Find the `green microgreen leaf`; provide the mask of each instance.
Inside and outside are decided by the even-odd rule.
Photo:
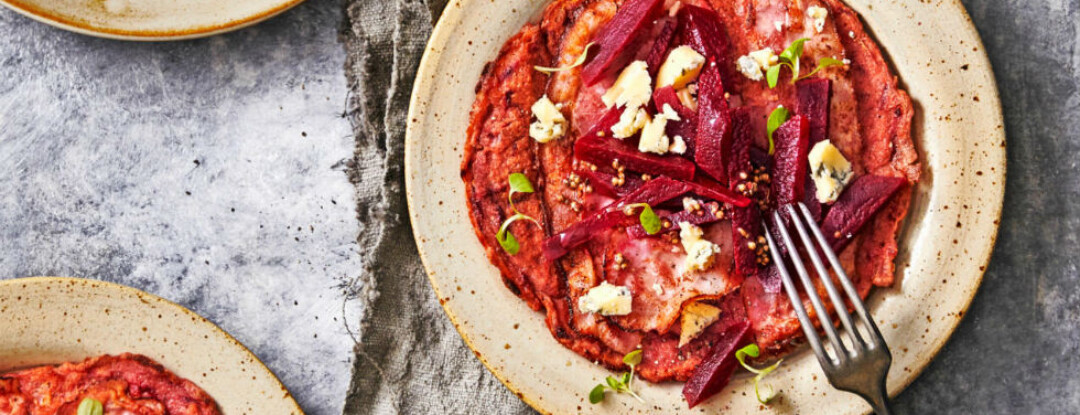
[[[756,375],[753,379],[755,394],[758,401],[763,404],[769,404],[776,394],[771,385],[765,384],[764,387],[767,391],[764,397],[761,391],[762,379],[779,367],[783,360],[779,360],[772,365],[762,369],[755,368],[747,364],[745,360],[747,356],[755,358],[760,356],[760,348],[755,344],[750,344],[736,351],[736,358],[742,367]]]
[[[632,351],[624,356],[623,361],[626,364],[630,366],[635,366],[640,364],[642,359],[642,354],[643,354],[641,349],[637,349]]]
[[[77,409],[77,415],[103,415],[104,411],[103,408],[103,404],[99,401],[93,398],[87,397],[81,401]]]
[[[632,381],[632,374],[629,372],[624,372],[622,378],[622,383],[626,385],[629,385]]]
[[[624,384],[618,379],[612,376],[606,376],[606,383],[612,390],[619,391],[621,390]]]
[[[513,173],[508,176],[508,181],[510,189],[508,193],[508,198],[511,206],[514,210],[516,212],[513,201],[513,195],[516,193],[532,193],[535,191],[527,176],[521,173]]]
[[[509,226],[516,221],[521,220],[527,220],[541,227],[540,223],[535,219],[519,212],[504,221],[496,235],[496,238],[502,248],[510,255],[515,255],[520,251],[520,246],[517,240],[509,230]]]
[[[842,66],[844,65],[843,61],[830,57],[826,57],[819,60],[816,68],[812,71],[799,79],[805,79],[810,77],[818,72],[823,69],[832,66]]]
[[[640,208],[639,221],[641,225],[649,235],[653,235],[659,232],[662,228],[662,223],[659,217],[647,203],[637,203],[635,204],[630,204],[623,207],[624,211],[627,215],[631,215],[635,209]]]
[[[768,84],[770,88],[775,88],[778,83],[780,73],[782,66],[781,64],[777,64],[769,67],[767,71],[767,78]]]
[[[770,115],[767,122],[767,134],[769,146],[768,150],[768,154],[771,155],[775,152],[775,144],[773,136],[774,132],[790,118],[790,112],[782,106],[778,106]]]
[[[595,404],[599,403],[603,401],[605,397],[605,385],[599,384],[590,391],[589,395],[589,399],[590,403]]]
[[[586,60],[590,48],[596,44],[594,42],[590,42],[585,47],[581,54],[571,65],[563,67],[554,67],[534,66],[534,69],[538,71],[549,75],[556,72],[565,71],[582,65]]]

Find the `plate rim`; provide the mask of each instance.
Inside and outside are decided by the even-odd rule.
[[[255,14],[238,19],[222,23],[196,27],[184,30],[165,31],[159,30],[123,30],[97,26],[80,20],[67,18],[52,14],[39,7],[33,6],[25,0],[0,0],[0,4],[22,15],[50,26],[71,32],[94,37],[117,40],[150,42],[188,40],[212,36],[246,28],[274,17],[304,2],[306,0],[286,0],[274,7]]]
[[[130,286],[102,280],[89,278],[51,276],[32,276],[0,280],[0,290],[10,286],[32,284],[94,284],[124,295],[155,302],[178,311],[182,314],[192,318],[193,324],[202,325],[210,329],[247,357],[258,363],[258,367],[265,371],[274,382],[283,390],[289,392],[286,400],[291,406],[287,409],[293,413],[303,414],[305,413],[288,389],[271,369],[246,346],[212,321],[179,304],[164,298]],[[168,368],[167,362],[160,362],[164,365]],[[56,364],[65,362],[56,362]]]
[[[934,340],[930,346],[928,358],[913,371],[913,375],[898,384],[891,385],[890,397],[895,397],[908,388],[930,365],[953,336],[960,323],[964,320],[979,289],[991,260],[1000,230],[1005,198],[1007,170],[1007,136],[1004,128],[998,128],[990,137],[1001,141],[999,170],[988,174],[997,180],[994,189],[998,200],[987,204],[992,208],[993,226],[984,245],[986,254],[978,261],[979,271],[971,276],[972,288],[963,302],[962,315],[947,324],[946,335]],[[472,3],[480,0],[460,0],[447,4],[432,32],[419,65],[410,96],[410,103],[406,121],[423,117],[420,111],[420,94],[432,81],[436,72],[437,60],[442,54],[442,50],[431,46],[436,43],[443,44],[452,39],[451,21],[460,21],[464,8],[463,3]],[[1004,114],[1000,99],[1000,93],[990,60],[983,41],[961,0],[948,0],[945,5],[956,10],[964,21],[963,25],[955,29],[963,31],[975,41],[974,59],[971,63],[975,73],[986,74],[988,92],[992,95],[990,101],[993,105],[993,121],[1004,127]],[[501,372],[475,347],[474,342],[448,303],[440,300],[441,307],[466,345],[487,370],[517,397],[538,412],[545,414],[555,413],[540,405],[537,399],[522,392],[505,374]],[[419,183],[413,184],[413,161],[416,144],[420,138],[415,123],[407,121],[404,142],[404,176],[407,205],[410,223],[415,224],[420,216],[413,190]],[[413,237],[428,281],[438,299],[444,298],[431,267],[419,227],[411,226]],[[859,19],[877,43],[877,34],[859,13]],[[890,68],[897,71],[887,51],[883,50]],[[900,77],[901,86],[906,92],[908,88]],[[918,149],[921,159],[926,159],[922,149]],[[495,42],[501,45],[506,39],[500,39]],[[908,227],[906,220],[900,232]],[[867,408],[864,414],[871,414],[871,410]]]

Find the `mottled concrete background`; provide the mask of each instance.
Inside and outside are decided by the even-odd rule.
[[[442,316],[417,268],[400,193],[400,102],[414,61],[393,58],[419,49],[414,37],[428,32],[400,27],[431,24],[424,5],[437,17],[441,0],[386,0],[383,19],[401,26],[375,28],[376,0],[355,0],[347,15],[338,0],[310,0],[298,8],[257,27],[210,39],[168,44],[135,44],[93,39],[61,32],[0,9],[0,194],[0,278],[47,274],[95,277],[136,286],[181,303],[210,318],[247,344],[280,376],[310,414],[340,413],[352,371],[393,371],[370,362],[402,365],[410,370],[358,378],[349,392],[348,413],[458,413],[478,402],[491,413],[530,412],[477,363]],[[997,248],[983,285],[957,333],[926,372],[896,400],[899,413],[991,414],[1080,414],[1080,237],[1080,166],[1080,0],[965,0],[994,64],[1006,118],[1009,158],[1006,206]],[[386,334],[398,329],[379,321],[406,305],[408,321],[424,321],[407,340]],[[370,315],[366,344],[354,360],[351,334],[363,314]],[[394,84],[388,93],[365,87],[367,81]],[[433,344],[418,351],[408,345]],[[337,41],[344,21],[344,43]],[[377,307],[368,314],[362,302]]]
[[[96,39],[60,31],[0,9],[0,278],[45,275],[92,277],[131,285],[180,303],[214,321],[247,345],[277,374],[310,414],[340,414],[349,379],[354,343],[344,322],[359,322],[360,304],[345,301],[344,290],[360,272],[353,189],[344,171],[344,161],[352,157],[353,140],[348,120],[343,117],[347,92],[343,68],[346,54],[337,39],[343,12],[338,0],[311,0],[284,15],[250,29],[208,39],[175,43],[132,43]]]

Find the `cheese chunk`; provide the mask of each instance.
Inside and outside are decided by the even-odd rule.
[[[824,29],[826,19],[828,15],[827,9],[817,6],[811,6],[807,9],[806,16],[811,19],[812,19],[813,25],[817,33],[821,33]]]
[[[681,327],[680,338],[678,347],[683,347],[698,336],[708,327],[720,319],[721,309],[714,306],[699,302],[692,302],[683,307],[681,318]]]
[[[690,47],[684,45],[671,50],[667,58],[660,68],[657,74],[656,87],[658,89],[667,86],[672,86],[676,89],[682,88],[690,82],[696,79],[700,73],[705,62],[705,57]]]
[[[720,247],[713,242],[703,239],[703,232],[701,228],[688,222],[679,222],[681,243],[687,254],[685,264],[687,271],[703,271],[709,269],[714,263],[716,254],[720,253]]]
[[[665,131],[668,118],[659,114],[646,124],[642,129],[641,136],[639,141],[638,150],[642,152],[661,154],[666,154],[670,146],[670,140]]]
[[[763,72],[767,70],[770,66],[777,64],[779,62],[779,58],[771,48],[765,48],[760,50],[754,51],[737,59],[736,64],[738,71],[748,78],[755,81],[759,81],[763,79]]]
[[[626,287],[613,285],[605,281],[599,285],[590,289],[586,294],[578,299],[578,307],[581,312],[586,313],[596,313],[605,316],[628,315],[632,310],[632,298],[630,290]]]
[[[685,153],[688,149],[685,140],[680,136],[676,135],[676,136],[672,138],[672,142],[668,149],[668,151],[672,153],[681,155]]]
[[[648,113],[643,109],[638,106],[633,108],[626,108],[621,115],[619,121],[613,125],[611,129],[614,137],[619,139],[631,137],[643,128],[650,120]]]
[[[567,121],[559,109],[551,101],[545,94],[530,107],[536,120],[530,126],[529,135],[538,142],[545,143],[560,138],[565,134]]]
[[[605,93],[601,98],[606,107],[621,106],[628,108],[637,108],[645,106],[651,98],[652,92],[652,79],[648,71],[646,62],[638,60],[633,62],[623,69],[616,81]]]
[[[832,203],[836,201],[846,185],[850,183],[854,176],[851,164],[835,146],[828,139],[815,144],[809,153],[808,157],[811,174],[817,189],[816,197],[820,203]]]

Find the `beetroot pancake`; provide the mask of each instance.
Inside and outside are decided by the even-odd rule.
[[[103,356],[89,359],[80,363],[67,363],[57,366],[45,366],[0,375],[0,414],[41,414],[75,414],[84,400],[91,399],[100,404],[106,414],[169,415],[217,415],[221,412],[212,398],[195,384],[179,377],[144,355],[124,354],[119,356]]]
[[[838,0],[554,0],[536,23],[529,23],[503,45],[498,57],[484,68],[471,114],[462,169],[471,220],[492,264],[498,268],[507,287],[535,310],[543,311],[552,336],[567,348],[613,369],[624,369],[623,356],[639,348],[644,356],[636,372],[648,381],[689,380],[693,386],[733,367],[724,351],[752,341],[774,357],[802,334],[788,298],[783,293],[763,239],[761,221],[780,205],[802,201],[815,213],[863,296],[873,287],[893,284],[897,233],[908,208],[912,185],[919,180],[920,167],[911,137],[912,103],[855,13]],[[725,368],[707,374],[697,367]]]

